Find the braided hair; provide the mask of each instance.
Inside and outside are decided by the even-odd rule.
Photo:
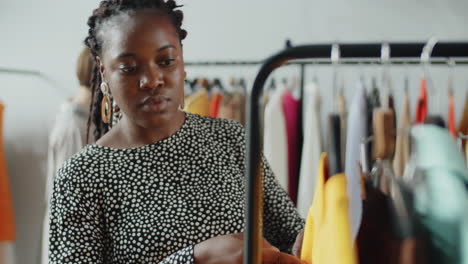
[[[182,40],[187,36],[187,32],[181,28],[183,19],[183,11],[176,9],[182,6],[176,4],[175,0],[102,0],[98,8],[94,10],[92,16],[88,19],[89,31],[88,35],[85,40],[85,44],[90,50],[95,61],[92,73],[91,83],[92,97],[90,108],[90,115],[88,120],[87,135],[87,141],[89,144],[89,135],[92,122],[95,128],[94,137],[96,141],[110,129],[102,120],[100,106],[103,96],[99,88],[102,81],[96,57],[100,56],[103,48],[103,41],[100,36],[100,31],[103,24],[112,18],[120,14],[132,12],[144,9],[152,9],[160,11],[168,16],[175,28],[182,44]]]

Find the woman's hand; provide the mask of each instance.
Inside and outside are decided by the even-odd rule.
[[[303,241],[304,235],[304,230],[301,230],[298,235],[297,234],[296,240],[293,246],[292,251],[293,255],[297,257],[298,258],[300,258]]]
[[[195,264],[208,264],[212,263],[221,264],[241,264],[243,260],[243,244],[244,237],[242,233],[236,233],[238,234],[233,234],[215,237],[207,240],[195,245],[194,250],[194,254]],[[262,263],[267,264],[278,264],[282,263],[287,264],[301,264],[305,263],[293,256],[281,252],[270,244],[265,239],[263,240],[262,255]]]

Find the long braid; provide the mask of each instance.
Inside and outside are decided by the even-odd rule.
[[[135,11],[143,9],[154,9],[159,10],[167,14],[177,31],[181,42],[187,37],[187,32],[182,28],[183,14],[181,10],[176,9],[182,6],[178,6],[174,0],[105,0],[100,2],[99,7],[93,11],[92,15],[88,20],[88,24],[89,28],[85,43],[91,51],[95,61],[95,66],[94,66],[91,86],[92,90],[92,101],[90,107],[90,116],[88,120],[88,127],[87,138],[88,144],[91,124],[95,125],[94,138],[95,142],[110,130],[107,125],[102,122],[100,107],[103,96],[102,92],[100,91],[101,77],[96,59],[102,53],[102,40],[97,37],[103,22],[108,21],[111,17],[124,12]]]

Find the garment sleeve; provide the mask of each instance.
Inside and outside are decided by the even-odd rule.
[[[187,247],[186,247],[174,253],[167,257],[158,264],[193,264],[194,262],[194,246],[192,245]]]
[[[73,165],[68,164],[60,170],[54,182],[51,201],[49,241],[49,264],[80,263],[92,263],[96,264],[105,263],[104,231],[104,223],[98,191],[98,184],[93,184],[86,180],[79,178],[80,175]]]
[[[262,153],[263,180],[264,194],[264,200],[263,204],[264,208],[263,229],[265,239],[269,241],[273,245],[277,247],[284,252],[290,253],[293,245],[299,232],[304,228],[305,221],[300,216],[286,192],[280,185],[277,180],[266,159]]]

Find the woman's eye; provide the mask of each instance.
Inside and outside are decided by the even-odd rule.
[[[174,64],[175,59],[164,59],[166,60],[162,60],[159,64],[162,66],[166,67],[170,66]]]
[[[120,67],[121,72],[126,73],[132,73],[136,71],[136,66],[126,66],[124,67]]]

